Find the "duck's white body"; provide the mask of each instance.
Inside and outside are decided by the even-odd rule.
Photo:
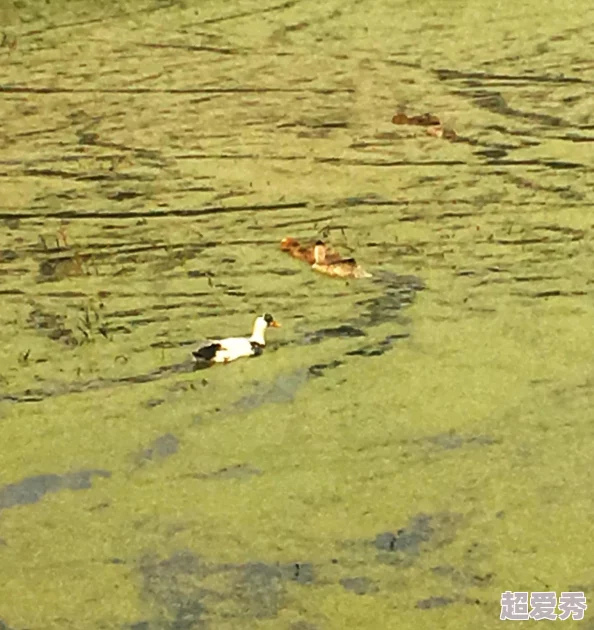
[[[281,327],[270,314],[266,314],[255,319],[253,330],[251,337],[235,337],[218,340],[211,340],[197,349],[192,353],[196,362],[221,363],[227,363],[243,357],[252,357],[261,355],[265,346],[265,332],[268,327]]]

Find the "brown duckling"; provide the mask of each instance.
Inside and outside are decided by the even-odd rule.
[[[311,265],[315,264],[314,247],[320,247],[319,254],[327,262],[337,262],[342,260],[342,256],[320,240],[314,244],[308,245],[302,245],[298,240],[291,237],[286,237],[281,242],[281,250],[288,252],[293,257],[306,262]]]
[[[343,258],[336,260],[329,259],[326,252],[326,245],[319,240],[314,247],[313,253],[314,255],[314,262],[311,269],[332,277],[349,278],[369,278],[373,276],[364,270],[361,266],[357,264],[355,258]]]

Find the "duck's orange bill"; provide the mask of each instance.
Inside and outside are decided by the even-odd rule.
[[[279,328],[281,327],[281,324],[275,320],[273,320],[269,325],[270,327]]]

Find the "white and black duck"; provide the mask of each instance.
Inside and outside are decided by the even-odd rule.
[[[243,357],[251,357],[260,356],[263,352],[266,343],[265,338],[266,331],[269,327],[276,328],[281,326],[268,312],[255,320],[251,337],[234,337],[217,340],[210,340],[192,352],[195,361],[202,364],[206,363],[210,364],[215,363],[227,363]]]

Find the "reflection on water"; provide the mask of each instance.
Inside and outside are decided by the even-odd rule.
[[[340,2],[167,4],[147,0],[99,9],[89,2],[43,4],[33,0],[0,8],[2,235],[0,245],[0,353],[0,628],[162,630],[216,628],[495,628],[501,591],[592,591],[586,532],[591,512],[592,391],[591,292],[592,91],[590,2],[559,12],[558,3],[469,2],[412,6],[370,2],[345,7]],[[283,325],[260,358],[196,371],[190,351],[200,340],[246,334],[255,314],[272,311]],[[325,240],[372,272],[370,279],[325,278],[280,251],[279,242],[289,234],[305,241]],[[396,113],[399,121],[435,121],[433,127],[391,123]]]

